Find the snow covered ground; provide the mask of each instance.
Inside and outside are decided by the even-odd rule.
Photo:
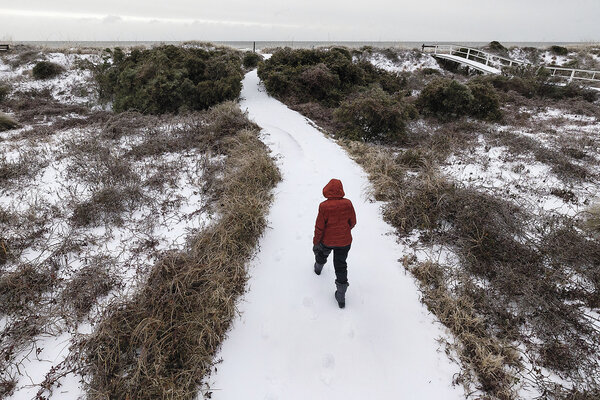
[[[28,302],[22,311],[4,303],[0,309],[0,354],[9,354],[11,362],[1,366],[0,379],[16,379],[16,390],[10,399],[27,400],[35,398],[44,380],[69,354],[72,341],[79,334],[90,333],[106,305],[112,300],[130,295],[165,251],[184,249],[188,235],[203,229],[210,221],[203,192],[205,166],[221,164],[221,156],[214,157],[192,148],[146,156],[134,154],[137,147],[151,142],[162,133],[166,138],[185,127],[185,118],[174,121],[163,118],[164,124],[128,125],[121,137],[113,138],[106,135],[104,126],[93,121],[82,127],[56,129],[52,125],[63,118],[86,118],[78,115],[62,115],[0,133],[0,241],[8,250],[9,258],[0,262],[0,278],[5,279],[29,264],[40,271],[46,271],[49,264],[55,266],[51,289],[45,290],[33,309]],[[80,84],[87,84],[91,72],[76,67],[72,54],[52,53],[45,57],[64,66],[67,70],[57,78],[41,81],[33,80],[29,73],[33,63],[13,68],[4,62],[0,66],[0,80],[8,81],[16,92],[49,89],[53,98],[64,104],[95,104],[95,93],[90,89],[81,96],[72,95]],[[93,271],[92,275],[109,274],[108,292],[88,299],[90,309],[80,316],[65,295],[76,279],[81,279],[86,291],[94,291],[83,271]],[[52,399],[76,399],[83,395],[77,375],[70,373],[58,380],[59,386],[52,395]],[[14,334],[24,319],[30,322],[38,318],[42,321],[40,331],[29,338],[23,334]],[[92,222],[79,221],[75,216],[78,209],[86,215],[89,208]],[[107,196],[98,210],[93,198],[103,194]],[[3,171],[14,171],[17,176],[7,178]],[[10,348],[11,343],[24,340],[25,344]],[[71,293],[76,299],[86,293]],[[133,196],[122,200],[130,189]]]
[[[379,204],[365,196],[369,183],[364,172],[341,148],[312,126],[308,120],[267,95],[259,80],[255,70],[245,75],[241,107],[248,110],[249,117],[263,128],[264,139],[278,158],[284,181],[276,188],[275,200],[268,218],[270,227],[260,243],[260,250],[250,267],[249,291],[240,303],[241,317],[235,321],[218,357],[223,361],[208,381],[210,398],[220,400],[247,398],[252,399],[385,399],[400,398],[423,399],[463,399],[462,388],[452,386],[453,375],[459,370],[440,349],[437,338],[445,335],[444,331],[420,302],[416,286],[399,261],[406,249],[396,241],[392,228],[382,221]],[[312,236],[318,205],[322,200],[322,187],[333,177],[342,179],[347,197],[354,202],[358,223],[353,232],[354,242],[348,258],[350,287],[347,294],[346,309],[340,311],[334,298],[334,275],[331,258],[320,277],[313,273]]]
[[[68,130],[52,136],[44,146],[47,166],[43,168],[29,181],[23,179],[18,184],[0,189],[0,208],[12,215],[53,215],[43,222],[44,233],[18,254],[17,258],[2,267],[5,274],[24,264],[43,265],[57,261],[60,265],[58,272],[56,294],[48,295],[60,299],[59,293],[83,268],[108,268],[117,283],[111,292],[93,305],[90,315],[82,319],[76,328],[65,326],[62,321],[51,327],[45,327],[45,331],[17,357],[23,374],[12,370],[11,375],[20,376],[13,399],[33,399],[46,374],[69,354],[70,341],[79,333],[89,333],[96,319],[105,305],[113,299],[129,295],[145,279],[149,270],[163,252],[184,248],[188,234],[202,229],[209,221],[203,207],[202,184],[203,157],[195,152],[168,153],[131,163],[131,167],[140,180],[142,200],[119,213],[118,217],[103,219],[101,223],[81,227],[72,222],[75,209],[89,200],[99,190],[85,180],[68,173],[75,163],[66,144],[70,140],[81,140],[93,134],[86,130]],[[22,225],[9,225],[1,234],[11,246],[11,239],[28,233]],[[82,390],[76,385],[56,390],[53,399],[77,398]],[[143,184],[164,173],[164,179],[173,182],[161,190]],[[129,137],[114,145],[113,151],[125,153],[135,138]],[[8,146],[28,146],[27,142],[2,141],[0,149],[5,155]],[[19,320],[10,317],[0,327],[0,331]],[[73,251],[59,251],[66,246],[73,246]],[[69,376],[72,382],[77,383],[75,376]],[[90,167],[94,168],[92,160],[88,159]],[[174,175],[168,177],[166,171]]]
[[[32,90],[49,90],[54,98],[62,103],[95,105],[97,101],[96,94],[90,82],[92,78],[92,72],[82,65],[86,62],[99,62],[101,57],[97,54],[78,54],[66,52],[50,52],[41,54],[33,61],[27,62],[14,68],[8,63],[15,59],[18,55],[7,56],[4,61],[0,58],[0,82],[5,81],[9,82],[17,89],[24,92]],[[42,60],[58,64],[65,68],[65,72],[53,78],[42,80],[33,79],[31,72],[36,62]]]
[[[438,70],[441,70],[441,68],[432,55],[422,53],[417,51],[412,50],[410,51],[400,51],[396,56],[395,60],[393,60],[383,54],[376,52],[372,53],[368,59],[374,66],[378,67],[390,72],[413,72],[420,69],[427,68]]]

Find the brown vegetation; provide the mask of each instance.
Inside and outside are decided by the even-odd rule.
[[[217,192],[216,210],[221,216],[218,222],[189,241],[190,247],[187,251],[170,254],[160,261],[154,268],[144,287],[129,300],[113,304],[94,334],[80,343],[87,362],[81,366],[91,377],[89,392],[90,398],[192,398],[204,376],[209,373],[215,352],[222,340],[235,314],[235,300],[244,291],[247,277],[245,265],[255,248],[258,239],[265,227],[265,214],[271,199],[271,190],[280,178],[277,169],[258,138],[256,129],[242,129],[217,137],[212,144],[228,155],[223,178],[214,178],[210,190]]]
[[[11,117],[10,116],[0,112],[0,132],[12,129],[18,127],[18,123]]]
[[[460,381],[469,387],[474,381],[477,388],[497,399],[514,399],[524,365],[540,365],[580,385],[571,395],[586,399],[597,390],[599,338],[584,309],[598,310],[600,287],[600,243],[588,237],[576,228],[577,221],[567,217],[537,216],[533,211],[449,181],[439,175],[433,166],[434,162],[422,152],[417,175],[405,173],[410,167],[404,162],[415,158],[401,153],[394,158],[388,149],[350,143],[346,145],[350,153],[369,172],[376,198],[388,201],[384,207],[384,216],[403,236],[418,231],[422,242],[444,246],[457,255],[460,264],[448,266],[405,259],[405,265],[419,281],[425,303],[452,332],[457,342],[453,344],[464,369]],[[542,392],[553,393],[559,399],[566,389],[546,380],[538,370],[534,385]],[[517,351],[514,343],[520,343],[524,348]],[[529,233],[534,225],[537,234]]]

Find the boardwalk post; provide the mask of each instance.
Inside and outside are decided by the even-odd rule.
[[[253,51],[255,54],[256,50],[256,43],[254,40],[253,45]]]

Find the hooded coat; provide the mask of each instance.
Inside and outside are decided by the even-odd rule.
[[[331,179],[329,183],[323,188],[323,195],[328,199],[319,204],[319,210],[315,225],[315,230],[313,240],[314,245],[321,243],[328,247],[342,247],[350,245],[352,241],[351,229],[356,225],[356,216],[351,200],[343,198],[345,195],[341,181],[337,179]]]

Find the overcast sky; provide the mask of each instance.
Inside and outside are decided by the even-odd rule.
[[[70,0],[0,0],[0,40],[99,41],[132,40],[153,41],[190,40],[224,40],[343,41],[492,41],[600,41],[600,0],[370,0],[366,1],[350,0],[260,0],[254,1],[222,0],[104,0],[100,1]]]

